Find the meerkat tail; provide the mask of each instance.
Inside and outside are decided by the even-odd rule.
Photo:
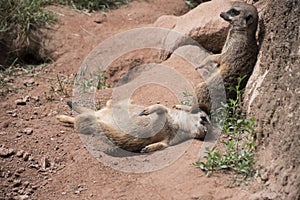
[[[65,123],[74,124],[75,123],[75,119],[76,118],[72,117],[65,115],[57,115],[56,118],[58,121]]]

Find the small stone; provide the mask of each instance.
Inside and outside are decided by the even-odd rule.
[[[8,157],[14,154],[15,153],[13,149],[6,148],[2,147],[0,147],[0,157]]]
[[[282,181],[281,185],[282,183],[282,186],[286,186],[288,182],[288,176],[287,175],[283,177]]]
[[[60,193],[63,195],[64,195],[68,194],[65,192]]]
[[[25,152],[23,155],[23,159],[24,161],[28,161],[30,154],[31,153]]]
[[[267,180],[269,179],[267,171],[263,171],[265,172],[262,172],[260,177],[263,182],[269,181]]]
[[[31,98],[36,101],[38,101],[36,102],[40,101],[40,97],[38,96],[32,96]]]
[[[8,128],[10,123],[9,121],[5,121],[4,123],[3,121],[2,127],[4,128]]]
[[[34,161],[34,158],[31,154],[28,159],[28,161]]]
[[[81,193],[79,192],[81,191],[78,190],[74,191],[74,194],[78,194],[77,195]]]
[[[19,195],[17,199],[22,200],[26,200],[30,198],[30,196],[25,194],[26,195]]]
[[[38,188],[38,186],[37,185],[33,185],[31,188],[34,190],[37,190]]]
[[[13,110],[9,110],[5,112],[8,114],[13,114],[17,112],[17,109]]]
[[[33,129],[31,128],[26,128],[23,130],[23,134],[24,133],[28,135],[31,135],[33,133]]]
[[[26,101],[25,101],[22,99],[17,99],[15,102],[16,105],[26,105]]]
[[[33,164],[29,166],[30,168],[39,169],[41,167],[37,164]]]
[[[27,95],[27,97],[26,95],[23,99],[23,101],[28,102],[30,101],[31,97]]]
[[[48,181],[46,180],[42,182],[42,186],[46,186],[48,183]]]
[[[17,179],[13,181],[13,187],[18,187],[22,185],[22,183],[20,179]]]
[[[118,165],[119,164],[116,160],[115,162],[114,160],[113,165]]]
[[[26,169],[22,167],[20,168],[16,171],[19,175],[20,174],[23,173],[25,170]]]
[[[41,165],[42,169],[45,169],[50,167],[50,162],[48,158],[47,157],[43,157],[41,160]]]
[[[28,182],[30,181],[26,181],[23,183],[24,187],[28,187],[30,183]]]
[[[23,82],[24,86],[29,87],[31,87],[35,85],[35,80],[33,79],[28,79],[30,80],[26,80]]]

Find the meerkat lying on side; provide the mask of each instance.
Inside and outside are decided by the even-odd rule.
[[[243,81],[245,81],[242,86],[243,88],[252,72],[257,59],[258,49],[256,38],[256,33],[258,22],[258,13],[256,8],[252,5],[242,2],[234,2],[232,7],[226,12],[222,12],[220,15],[223,19],[231,24],[231,27],[228,33],[227,38],[222,50],[221,54],[210,55],[195,69],[197,70],[206,67],[210,67],[211,64],[216,64],[217,68],[216,72],[211,74],[211,76],[206,80],[197,85],[196,91],[198,102],[210,105],[209,92],[206,85],[216,82],[218,76],[222,77],[226,91],[227,97],[233,98],[234,93],[228,90],[228,86],[234,86],[237,84],[236,79],[245,75],[248,77]]]
[[[124,111],[124,107],[122,102],[113,106],[110,100],[105,107],[97,111],[92,110],[88,108],[81,107],[72,102],[68,102],[68,105],[77,112],[80,114],[75,117],[72,117],[64,115],[55,116],[60,122],[73,124],[78,133],[87,135],[92,134],[103,134],[115,145],[124,150],[132,152],[140,152],[144,153],[156,151],[181,142],[185,140],[194,138],[203,140],[210,128],[210,123],[209,118],[206,113],[200,110],[197,106],[193,107],[189,107],[184,110],[172,109],[166,107],[160,104],[156,104],[146,107],[130,104],[129,103],[128,109],[137,113],[132,116],[132,118],[127,121],[122,121],[122,125],[118,124],[118,111]],[[144,133],[150,130],[149,135]],[[149,117],[153,117],[151,121]],[[126,126],[122,128],[123,124]]]

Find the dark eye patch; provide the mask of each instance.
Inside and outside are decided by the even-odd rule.
[[[252,15],[250,15],[246,17],[246,21],[248,25],[249,24],[252,23],[253,19]]]
[[[233,16],[236,16],[240,14],[240,11],[237,10],[233,8],[231,9],[227,12],[227,13]]]
[[[207,118],[204,116],[199,117],[201,118],[201,122],[199,122],[203,125],[207,124],[208,122]]]

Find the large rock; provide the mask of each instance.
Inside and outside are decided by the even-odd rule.
[[[300,9],[300,4],[299,0],[275,0],[273,1],[267,1],[266,9],[262,17],[265,23],[265,36],[261,48],[258,61],[254,69],[253,74],[248,82],[245,92],[244,101],[245,105],[244,108],[248,116],[253,116],[257,121],[257,127],[259,142],[257,156],[257,165],[262,167],[263,176],[261,177],[264,184],[261,188],[265,188],[254,195],[253,199],[300,199],[300,193],[299,187],[300,183],[300,159],[299,155],[300,149],[300,81],[300,46],[299,39]]]
[[[220,52],[226,39],[228,29],[230,25],[220,18],[220,13],[230,8],[232,1],[230,0],[214,0],[212,1],[203,3],[189,12],[184,15],[179,17],[169,16],[163,16],[158,19],[154,24],[155,26],[165,28],[172,29],[172,31],[178,32],[185,36],[189,37],[193,39],[199,43],[206,49],[215,53]],[[174,41],[174,38],[171,39],[167,45],[171,45],[171,49],[175,50],[179,46],[184,45],[184,40],[183,42],[181,37],[179,41]]]

